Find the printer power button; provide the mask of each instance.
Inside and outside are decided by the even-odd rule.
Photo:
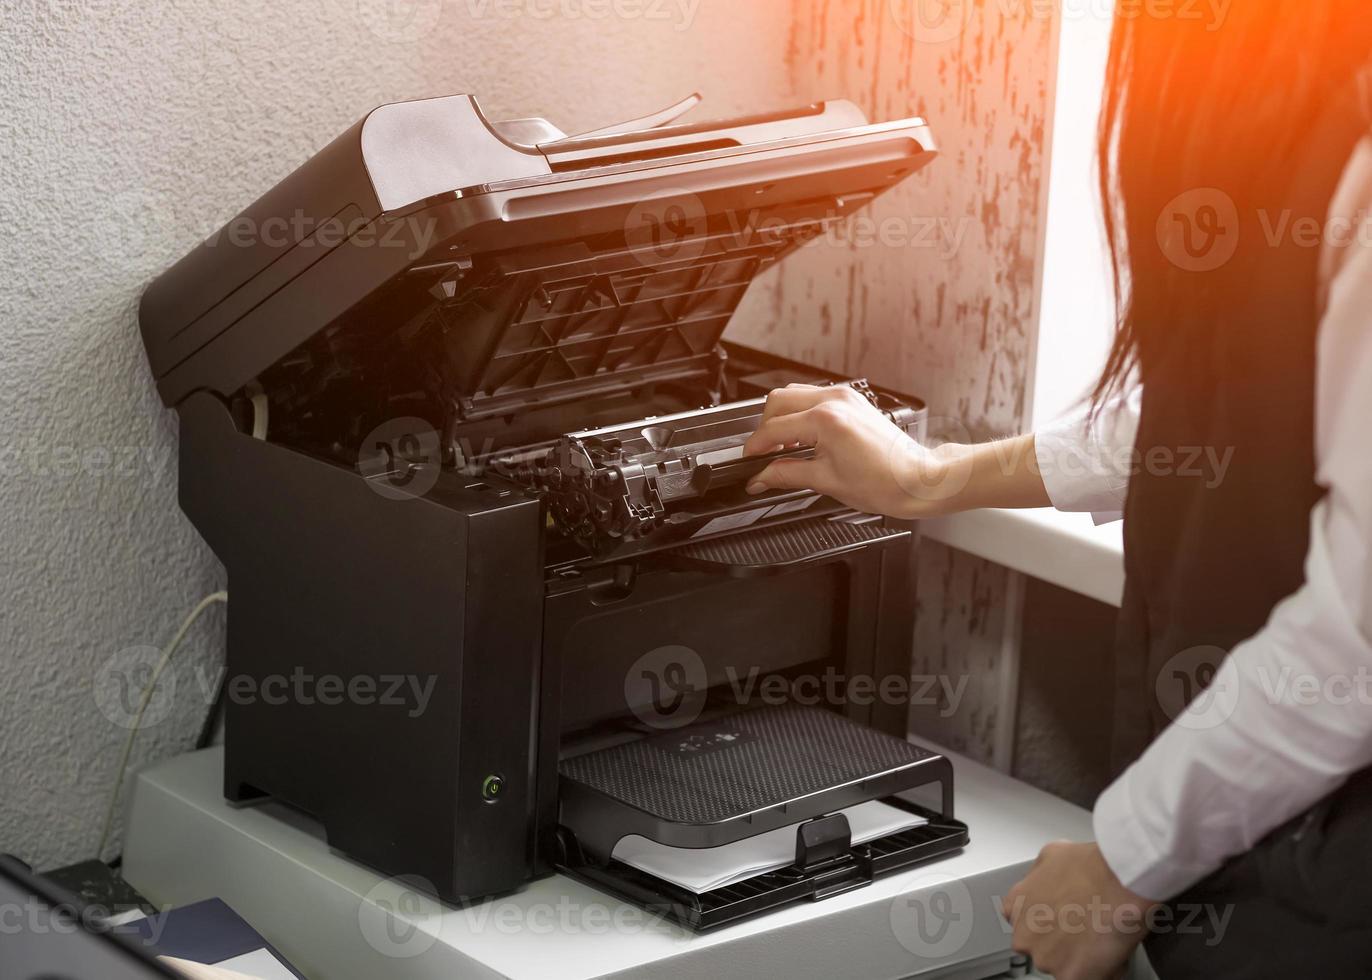
[[[497,774],[491,774],[484,779],[482,787],[482,796],[484,801],[488,803],[498,802],[504,791],[504,778]]]

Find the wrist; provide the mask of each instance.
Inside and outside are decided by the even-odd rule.
[[[1098,842],[1092,842],[1089,846],[1090,859],[1095,866],[1098,879],[1106,883],[1102,890],[1107,893],[1116,909],[1116,917],[1119,923],[1146,929],[1150,916],[1162,903],[1138,894],[1123,884],[1118,875],[1108,862]]]
[[[942,517],[968,508],[963,498],[969,482],[970,447],[948,443],[931,448],[913,444],[913,451],[896,453],[896,480],[903,493],[902,505],[894,516],[908,520]]]

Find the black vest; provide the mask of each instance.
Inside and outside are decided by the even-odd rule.
[[[1143,365],[1146,380],[1124,524],[1126,583],[1117,647],[1116,725],[1113,752],[1116,768],[1125,767],[1203,686],[1227,651],[1261,629],[1276,604],[1303,584],[1311,510],[1324,492],[1314,481],[1316,338],[1321,313],[1320,250],[1293,232],[1305,218],[1324,228],[1331,199],[1358,139],[1368,132],[1366,117],[1352,99],[1312,122],[1285,187],[1268,193],[1260,214],[1240,214],[1238,251],[1220,271],[1194,274],[1199,285],[1210,275],[1233,297],[1224,322],[1205,332],[1202,343],[1172,345],[1172,352]]]

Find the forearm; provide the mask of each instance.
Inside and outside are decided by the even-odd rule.
[[[744,446],[745,455],[759,455],[794,446],[814,447],[813,457],[775,459],[749,481],[746,490],[753,495],[772,489],[810,489],[832,497],[857,510],[910,520],[941,516],[975,508],[1047,507],[1052,502],[1040,470],[1035,434],[978,445],[946,444],[933,449],[914,439],[850,387],[838,386],[825,388],[796,385],[770,393],[762,421]]]
[[[1022,508],[1051,506],[1051,501],[1037,466],[1034,434],[1028,434],[988,443],[975,445],[945,444],[932,451],[936,465],[922,477],[912,493],[914,507],[922,517],[942,516],[978,508]]]

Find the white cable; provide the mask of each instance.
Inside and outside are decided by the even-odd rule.
[[[97,860],[101,859],[110,835],[120,793],[129,762],[133,745],[142,724],[142,720],[159,680],[189,629],[208,607],[217,602],[227,602],[228,596],[227,591],[219,591],[204,597],[190,612],[170,642],[164,649],[160,660],[145,689],[125,743],[113,785],[96,856]]]
[[[253,412],[253,418],[251,435],[254,439],[265,440],[267,436],[269,408],[269,399],[263,388],[256,381],[247,387]]]

